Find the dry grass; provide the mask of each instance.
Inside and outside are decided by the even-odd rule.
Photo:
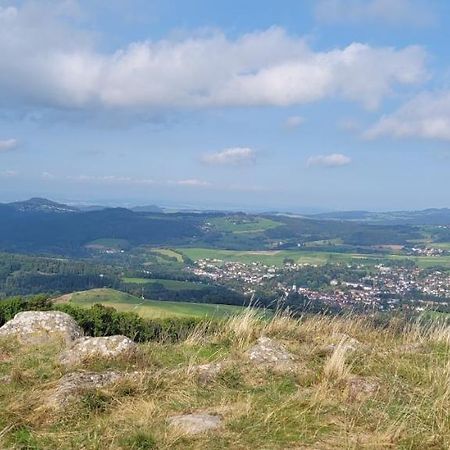
[[[350,316],[342,318],[318,316],[297,319],[278,313],[268,322],[248,309],[242,315],[229,318],[219,326],[201,325],[184,341],[179,343],[155,342],[140,345],[139,355],[132,360],[118,362],[92,361],[84,369],[101,371],[107,369],[145,372],[132,383],[121,384],[89,393],[84,393],[62,414],[38,409],[48,392],[64,373],[56,362],[60,347],[21,348],[10,341],[0,341],[0,377],[4,377],[0,389],[0,448],[11,449],[209,449],[384,449],[450,449],[450,329],[441,323],[403,325],[396,323],[379,330],[368,319]],[[281,373],[268,367],[255,367],[245,358],[245,351],[260,335],[271,336],[296,355],[297,367],[289,372]],[[167,418],[175,414],[201,411],[219,414],[225,422],[220,430],[208,434],[189,437],[167,427]],[[195,365],[220,360],[228,361],[217,378],[206,385],[196,378]],[[355,377],[362,380],[376,379],[381,387],[375,392],[359,396],[348,396],[348,381]],[[322,352],[324,347],[333,351]]]

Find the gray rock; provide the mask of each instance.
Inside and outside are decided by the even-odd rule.
[[[110,371],[100,373],[88,372],[77,372],[66,374],[60,379],[56,388],[47,397],[45,405],[46,407],[54,409],[61,409],[67,406],[79,394],[85,391],[102,388],[116,384],[126,378],[126,375],[118,372]]]
[[[337,333],[332,336],[334,342],[330,344],[319,347],[317,351],[318,355],[326,356],[331,355],[336,349],[340,345],[346,352],[350,353],[364,348],[363,344],[356,339],[344,333]]]
[[[358,376],[354,376],[349,379],[347,383],[348,392],[348,396],[350,400],[355,400],[367,397],[374,394],[379,390],[380,386],[379,382],[374,378],[367,378]]]
[[[110,359],[128,356],[133,354],[137,350],[137,345],[130,339],[125,336],[117,335],[116,336],[104,337],[84,337],[76,340],[60,357],[60,363],[67,367],[75,366],[82,363],[84,360],[95,357]]]
[[[208,414],[190,414],[173,416],[168,419],[169,426],[181,433],[190,435],[197,434],[218,429],[222,424],[222,420],[220,416]]]
[[[260,337],[255,345],[248,350],[247,354],[250,361],[257,365],[268,365],[272,366],[289,365],[294,361],[295,357],[285,349],[285,347],[279,343],[267,337]]]
[[[210,363],[196,366],[193,367],[193,372],[197,375],[199,382],[203,384],[207,384],[213,382],[218,376],[224,367],[224,363],[220,362],[214,362]]]
[[[0,336],[11,337],[17,338],[21,343],[28,344],[43,344],[58,340],[62,340],[68,345],[74,340],[83,336],[83,332],[72,317],[65,313],[57,311],[28,311],[19,313],[11,320],[4,324],[0,329]]]

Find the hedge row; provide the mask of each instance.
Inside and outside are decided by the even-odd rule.
[[[144,319],[132,312],[119,312],[113,308],[97,304],[89,308],[84,308],[70,304],[54,304],[44,296],[38,296],[28,299],[17,297],[0,301],[0,326],[10,320],[19,312],[34,310],[55,310],[64,312],[72,316],[88,336],[99,336],[124,335],[138,342],[168,340],[173,341],[182,340],[204,320],[195,318]],[[208,327],[214,327],[210,323]]]

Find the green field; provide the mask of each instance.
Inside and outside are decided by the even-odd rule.
[[[204,259],[217,259],[225,261],[234,261],[249,264],[253,262],[260,262],[267,265],[282,266],[285,258],[293,259],[297,264],[308,264],[323,265],[327,263],[348,263],[362,261],[369,263],[371,262],[376,263],[383,259],[398,260],[412,260],[417,263],[419,267],[443,266],[450,269],[450,256],[416,257],[397,255],[389,255],[348,253],[326,252],[316,252],[297,250],[267,251],[238,251],[217,249],[197,248],[181,248],[177,250],[193,260]]]
[[[87,244],[86,243],[86,247],[97,248],[106,248],[118,250],[126,248],[128,248],[130,245],[128,241],[123,239],[111,239],[105,238],[103,239],[99,239],[92,241]]]
[[[166,289],[173,290],[200,290],[207,286],[206,284],[187,281],[183,281],[162,279],[135,278],[131,277],[126,277],[122,278],[123,283],[136,284],[156,284],[154,283],[162,284]]]
[[[145,318],[195,317],[225,317],[236,313],[244,309],[236,306],[225,305],[159,301],[149,300],[144,300],[126,293],[111,289],[92,289],[92,290],[73,293],[69,297],[65,296],[67,301],[85,307],[89,307],[97,303],[113,307],[119,311],[126,312],[134,312]]]
[[[181,254],[173,250],[164,248],[152,248],[152,252],[157,253],[164,256],[174,258],[179,262],[182,263],[183,259]]]
[[[269,219],[260,217],[250,218],[228,217],[213,218],[210,222],[218,231],[238,234],[243,233],[257,233],[266,231],[266,230],[280,226],[283,223]]]

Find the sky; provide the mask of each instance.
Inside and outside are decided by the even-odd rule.
[[[175,207],[305,212],[336,210],[396,210],[450,207],[450,35],[450,2],[443,0],[215,0],[59,0],[20,1],[0,0],[0,201],[5,202],[40,196],[63,202],[128,206],[152,204]]]

